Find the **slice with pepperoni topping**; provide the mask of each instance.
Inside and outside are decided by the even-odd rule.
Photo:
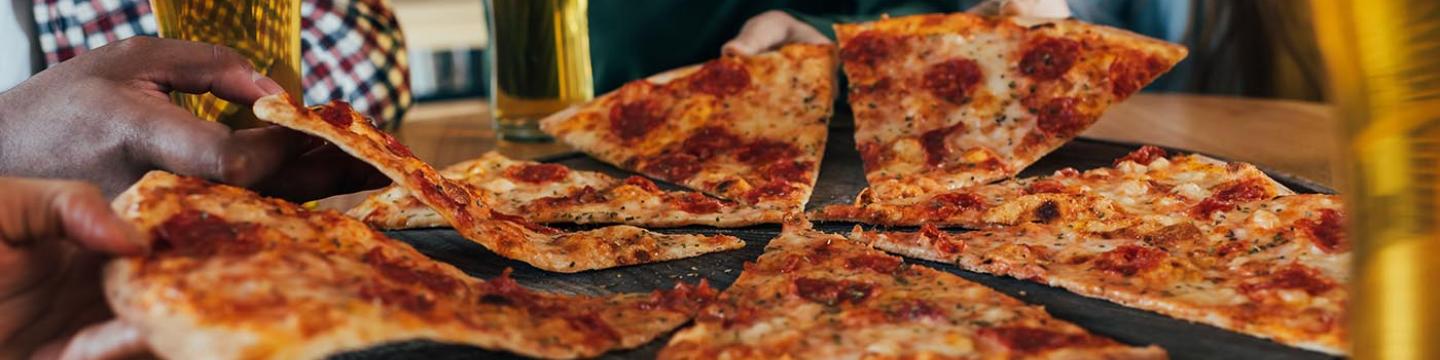
[[[622,180],[597,172],[572,170],[562,165],[510,159],[495,152],[489,152],[478,158],[458,163],[440,171],[441,176],[460,183],[485,201],[488,206],[498,212],[515,215],[534,223],[622,224],[650,227],[674,227],[692,225],[736,227],[765,223],[780,223],[786,213],[781,211],[760,208],[714,198],[696,192],[680,191],[663,191],[649,179],[637,176]],[[382,229],[402,229],[450,226],[442,216],[418,200],[405,188],[392,185],[370,196],[346,214]]]
[[[748,264],[735,282],[697,315],[694,325],[676,333],[657,358],[662,359],[987,359],[1014,358],[1049,359],[1158,359],[1167,357],[1161,348],[1129,346],[1088,332],[1075,325],[1052,317],[1040,306],[1033,306],[952,274],[913,264],[837,235],[814,231],[804,224],[787,224],[782,234],[770,241],[764,252],[754,263]]]
[[[1238,204],[1294,193],[1251,164],[1222,162],[1202,155],[1191,154],[1166,157],[1165,150],[1152,146],[1142,147],[1114,161],[1114,166],[1080,171],[1064,169],[1047,176],[1014,179],[907,198],[884,198],[871,191],[864,192],[851,204],[825,206],[811,215],[812,219],[827,221],[845,221],[894,226],[917,226],[925,224],[983,229],[1029,223],[1071,224],[1095,229],[1118,230],[1144,218],[1196,213],[1196,209],[1205,208],[1207,214],[1232,208]]]
[[[434,211],[464,237],[481,245],[501,256],[522,261],[545,270],[559,272],[574,272],[677,259],[743,247],[744,243],[737,238],[725,235],[660,234],[633,226],[617,225],[587,231],[565,232],[538,225],[490,207],[495,201],[488,192],[476,192],[462,182],[443,177],[432,167],[406,151],[394,151],[396,142],[349,108],[332,103],[313,110],[298,106],[282,93],[261,98],[256,102],[254,112],[260,119],[326,139],[348,153],[374,166],[420,202]],[[574,175],[567,169],[540,164],[536,169],[520,169],[505,176],[521,183],[543,183]],[[355,119],[341,126],[339,122],[323,120],[320,114],[344,113]]]
[[[729,55],[700,64],[636,80],[594,100],[557,113],[541,121],[542,130],[597,159],[652,178],[678,184],[720,198],[764,209],[797,212],[803,209],[813,189],[824,149],[835,89],[836,53],[832,45],[792,44],[771,52],[750,56]]]
[[[917,197],[991,182],[1013,176],[1092,125],[1110,105],[1135,93],[1180,61],[1188,52],[1182,47],[1121,30],[1077,21],[987,17],[961,13],[895,17],[864,23],[835,25],[845,72],[852,88],[848,99],[855,115],[855,140],[864,155],[866,176],[876,196],[887,199]]]
[[[1345,318],[1349,255],[1342,226],[1343,220],[1338,196],[1307,194],[1235,202],[1209,219],[1196,219],[1182,206],[1170,214],[1127,218],[1124,228],[1071,224],[1027,222],[1019,225],[969,232],[946,232],[928,224],[917,232],[875,232],[856,227],[849,237],[888,252],[935,261],[954,263],[965,269],[1015,277],[1063,288],[1078,294],[1266,338],[1294,346],[1342,355],[1347,346],[1345,330],[1339,320]],[[1221,185],[1215,193],[1246,193],[1222,190],[1246,187]],[[1132,159],[1123,161],[1121,168],[1140,164]],[[1166,162],[1162,158],[1151,161],[1151,166]]]
[[[333,211],[312,211],[282,200],[265,198],[247,190],[156,171],[146,175],[112,203],[118,214],[154,244],[148,255],[114,259],[104,269],[105,295],[118,318],[138,327],[156,356],[172,359],[311,359],[397,341],[424,340],[470,345],[542,358],[594,357],[614,349],[631,348],[645,344],[688,321],[715,293],[705,285],[678,284],[673,291],[587,296],[553,294],[526,289],[505,275],[489,280],[475,279],[453,266],[430,259],[401,241],[391,239],[355,220]]]

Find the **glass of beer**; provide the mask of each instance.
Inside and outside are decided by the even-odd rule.
[[[168,38],[211,43],[230,47],[249,59],[257,71],[275,80],[292,96],[301,96],[300,39],[300,0],[150,0],[156,17],[159,35]],[[246,106],[236,106],[207,93],[198,95],[178,93],[171,94],[175,102],[203,119],[222,122],[234,128],[258,127],[263,125]]]
[[[1347,175],[1345,188],[1348,234],[1353,250],[1349,320],[1353,356],[1357,359],[1440,359],[1440,30],[1440,5],[1430,0],[1320,0],[1313,2],[1317,33],[1329,72],[1332,99],[1337,103],[1344,139],[1341,157]]]
[[[589,49],[589,37],[587,16],[588,0],[487,0],[491,40],[488,52],[490,80],[490,102],[496,130],[501,139],[513,141],[548,141],[550,137],[539,131],[538,122],[544,117],[575,104],[593,99],[593,85]]]

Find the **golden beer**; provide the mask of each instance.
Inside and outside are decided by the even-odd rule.
[[[160,37],[212,43],[230,47],[249,59],[256,70],[276,81],[293,96],[301,96],[300,47],[300,0],[151,0]],[[263,124],[244,106],[236,106],[207,93],[199,95],[173,93],[176,103],[190,110],[200,118],[224,123],[236,128],[255,127]]]
[[[1341,155],[1348,176],[1345,192],[1350,225],[1348,235],[1354,248],[1351,308],[1348,316],[1355,359],[1440,359],[1440,227],[1440,128],[1440,4],[1431,0],[1317,0],[1314,4],[1317,30],[1331,80],[1331,97],[1338,102],[1346,147]]]
[[[491,40],[489,52],[491,103],[496,129],[502,139],[521,141],[544,141],[550,138],[538,130],[538,122],[541,118],[575,104],[585,102],[593,98],[593,85],[589,49],[589,37],[587,16],[588,0],[488,0]]]

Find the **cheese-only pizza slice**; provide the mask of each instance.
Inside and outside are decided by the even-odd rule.
[[[1167,357],[1159,347],[1133,347],[1090,333],[1077,326],[1051,317],[1041,307],[1029,305],[958,276],[909,263],[841,236],[811,230],[802,225],[788,225],[784,232],[769,243],[764,254],[747,266],[735,283],[696,315],[695,324],[677,333],[659,355],[660,359],[986,359],[1014,358],[1035,359],[1155,359]]]
[[[1168,216],[1154,216],[1127,228],[1101,233],[1078,227],[1029,223],[1000,229],[950,233],[926,224],[920,232],[873,232],[856,228],[849,237],[892,253],[955,264],[968,270],[1015,277],[1058,287],[1083,295],[1273,340],[1288,345],[1334,354],[1344,354],[1349,344],[1344,322],[1348,293],[1350,250],[1343,228],[1343,211],[1336,195],[1307,194],[1231,202],[1211,212],[1180,211]]]
[[[484,193],[474,193],[465,185],[445,178],[429,165],[415,157],[409,149],[389,135],[376,129],[345,103],[337,102],[311,109],[298,105],[283,93],[258,99],[254,107],[255,114],[262,120],[320,137],[333,143],[346,152],[372,165],[421,202],[437,212],[463,236],[504,257],[519,260],[548,271],[573,272],[676,259],[743,247],[743,241],[728,235],[659,234],[638,227],[619,225],[586,231],[566,232],[532,223],[514,216],[493,211],[485,205]]]
[[[683,191],[664,191],[648,178],[634,176],[620,180],[598,172],[574,170],[563,165],[510,159],[495,152],[489,152],[479,158],[461,162],[440,171],[441,176],[459,182],[487,201],[491,208],[502,213],[515,215],[536,223],[621,224],[650,227],[673,227],[695,225],[734,227],[781,222],[787,213],[773,209],[765,209],[710,197],[697,192]],[[414,197],[403,187],[393,185],[373,195],[346,213],[382,229],[399,229],[450,226],[444,218]]]
[[[1108,106],[1135,93],[1180,61],[1188,53],[1183,47],[1117,29],[1075,21],[983,16],[958,13],[908,16],[855,24],[838,24],[834,27],[841,47],[840,55],[850,87],[849,102],[855,116],[857,147],[865,163],[866,177],[877,197],[889,199],[918,196],[986,183],[1014,175],[1071,139],[1097,121]]]
[[[150,350],[163,359],[320,359],[333,354],[404,340],[426,340],[464,344],[542,358],[594,357],[612,349],[630,348],[645,344],[688,321],[698,308],[715,296],[703,283],[697,287],[681,284],[671,291],[595,296],[569,296],[528,290],[504,275],[488,281],[472,278],[453,266],[430,259],[404,243],[386,237],[363,224],[334,211],[311,211],[281,200],[264,198],[250,191],[156,171],[149,173],[112,203],[117,213],[151,240],[154,250],[148,255],[114,259],[104,269],[105,294],[117,317],[139,328]]]
[[[907,198],[880,198],[869,192],[862,192],[853,204],[827,206],[811,215],[813,220],[844,221],[892,226],[957,226],[975,229],[1010,226],[1026,223],[1065,224],[1098,232],[1109,231],[1130,227],[1151,217],[1167,217],[1179,214],[1193,214],[1197,219],[1228,210],[1237,203],[1294,194],[1253,165],[1241,162],[1227,162],[1196,154],[1167,156],[1165,149],[1146,145],[1114,161],[1114,166],[1078,171],[1067,167],[1048,176],[1014,179]]]
[[[728,55],[699,65],[674,70],[644,79],[636,80],[590,102],[567,109],[542,120],[541,129],[560,140],[600,160],[619,167],[741,203],[791,212],[801,211],[813,190],[825,144],[835,89],[835,57],[833,45],[791,44],[771,52],[750,56]]]

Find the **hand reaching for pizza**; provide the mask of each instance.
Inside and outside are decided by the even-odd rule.
[[[141,254],[147,252],[147,246],[133,228],[115,215],[97,188],[91,185],[72,181],[47,181],[0,177],[0,226],[0,359],[33,357],[38,358],[88,359],[119,358],[145,352],[145,346],[137,331],[126,323],[113,319],[102,294],[98,270],[106,256]]]
[[[743,55],[752,55],[774,49],[789,43],[814,43],[827,44],[833,42],[815,28],[783,11],[771,10],[748,19],[737,36],[722,46],[722,52],[726,54]],[[1067,18],[1071,16],[1071,12],[1065,0],[987,0],[971,8],[969,12],[987,15],[1020,16],[1052,18]]]
[[[248,106],[262,96],[283,91],[275,82],[254,71],[247,60],[229,48],[193,42],[137,37],[104,46],[40,73],[8,92],[0,93],[0,140],[0,175],[80,179],[99,185],[105,194],[116,194],[150,170],[159,169],[255,188],[268,195],[304,200],[381,186],[388,182],[370,167],[342,153],[337,148],[291,130],[275,127],[234,131],[221,124],[204,121],[170,102],[168,92],[211,93],[228,101]]]

